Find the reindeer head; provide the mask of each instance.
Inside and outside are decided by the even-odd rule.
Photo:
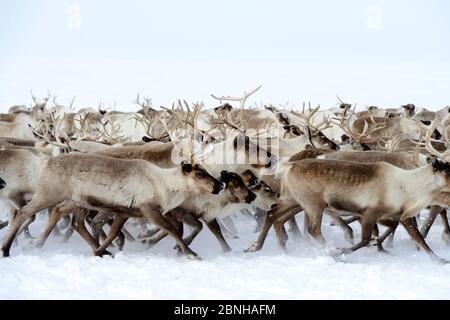
[[[262,147],[257,143],[251,141],[249,137],[243,134],[240,134],[234,138],[233,145],[234,150],[239,157],[238,152],[245,152],[245,157],[246,163],[250,164],[253,168],[272,168],[277,162],[277,158],[273,155],[269,151]]]
[[[234,108],[228,103],[226,103],[224,104],[214,108],[215,113],[219,115],[220,116],[224,116],[232,110]]]
[[[300,136],[304,134],[304,132],[296,125],[287,125],[283,126],[283,129],[286,130],[284,137],[289,137],[287,136],[293,137]]]
[[[323,147],[328,148],[332,150],[338,150],[341,148],[335,142],[331,140],[324,134],[320,131],[315,134],[312,135],[312,137],[317,139],[319,143],[320,146]]]
[[[241,202],[250,203],[255,200],[256,196],[245,184],[242,178],[236,173],[224,170],[221,172],[220,181],[226,184],[226,189],[230,191],[231,195],[235,198],[231,201],[237,203]]]
[[[206,171],[202,166],[198,164],[194,164],[183,161],[181,165],[182,174],[190,180],[189,186],[190,185],[195,188],[201,192],[206,192],[215,194],[219,194],[224,188],[224,184],[215,178]]]
[[[450,192],[450,165],[448,162],[444,162],[440,160],[435,157],[432,157],[429,161],[430,164],[433,169],[434,174],[436,178],[440,181],[440,184],[443,188],[439,191]]]
[[[271,206],[275,203],[277,199],[277,195],[267,183],[263,180],[258,179],[250,170],[246,170],[241,174],[245,183],[248,188],[256,194],[256,199],[254,203],[255,207],[259,208],[263,210],[270,210]]]
[[[434,157],[430,159],[430,162],[435,172],[445,172],[449,177],[450,175],[450,164],[446,162],[441,161],[438,159]]]
[[[414,104],[405,104],[407,105],[402,105],[402,107],[404,110],[405,116],[409,118],[412,118],[410,117],[414,116],[416,107],[415,106]]]
[[[432,143],[431,138],[438,125],[439,119],[436,115],[436,117],[431,124],[427,129],[425,140],[425,147],[427,151],[431,156],[429,162],[434,171],[434,175],[439,175],[443,180],[444,185],[446,190],[450,190],[450,150],[447,149],[443,152],[438,151]],[[447,127],[444,127],[444,137],[447,144],[449,141],[447,134]]]

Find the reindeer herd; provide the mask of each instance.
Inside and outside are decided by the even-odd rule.
[[[224,253],[231,250],[225,236],[240,213],[254,219],[259,237],[245,251],[250,252],[262,249],[266,237],[272,225],[280,247],[285,250],[289,234],[295,238],[301,235],[295,216],[304,214],[304,233],[308,233],[323,246],[326,241],[321,232],[323,214],[328,215],[351,244],[349,248],[335,250],[340,254],[349,253],[371,244],[381,251],[385,240],[392,244],[396,229],[400,223],[416,243],[435,261],[442,263],[448,262],[437,256],[424,240],[438,215],[443,219],[443,240],[450,241],[450,230],[446,210],[450,203],[450,153],[449,148],[450,106],[435,112],[409,104],[396,108],[367,107],[365,111],[356,112],[356,107],[341,101],[338,106],[326,110],[308,105],[292,108],[269,105],[258,108],[247,108],[245,101],[261,87],[238,97],[214,96],[218,105],[206,109],[203,104],[178,101],[169,107],[152,108],[151,99],[138,97],[134,101],[140,108],[135,112],[106,111],[101,109],[83,108],[75,112],[73,99],[69,106],[60,105],[52,95],[40,100],[35,97],[31,106],[12,106],[7,114],[0,114],[0,198],[8,210],[7,220],[0,222],[0,228],[7,228],[2,244],[2,256],[9,256],[12,244],[20,234],[31,239],[34,246],[41,248],[52,234],[63,234],[66,241],[75,230],[98,256],[111,255],[111,246],[122,250],[125,241],[142,241],[143,250],[169,235],[176,241],[175,250],[193,259],[200,258],[189,246],[202,229],[204,223],[217,239]],[[39,234],[31,235],[28,228],[38,213],[49,218]],[[354,244],[353,223],[361,224],[361,238]],[[419,227],[417,217],[425,208],[430,210],[424,221]],[[190,233],[186,235],[185,226],[189,226]]]

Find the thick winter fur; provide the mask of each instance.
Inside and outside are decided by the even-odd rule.
[[[220,195],[216,196],[208,194],[204,194],[192,196],[187,199],[178,207],[168,213],[174,218],[193,227],[192,233],[184,239],[188,246],[202,229],[202,224],[198,219],[203,220],[211,231],[216,237],[224,252],[230,251],[230,247],[225,240],[216,219],[223,218],[235,211],[243,208],[243,205],[252,203],[255,200],[256,196],[245,184],[241,177],[237,174],[232,172],[221,171],[220,181],[225,184],[225,189]],[[166,232],[160,233],[148,241],[153,244],[160,240],[165,236]]]
[[[292,207],[297,207],[305,210],[306,217],[309,221],[310,233],[322,242],[324,241],[320,229],[323,210],[328,207],[335,212],[340,212],[344,214],[351,212],[358,214],[361,218],[363,229],[362,241],[350,249],[354,251],[368,243],[374,224],[381,219],[398,219],[409,228],[410,219],[419,213],[423,209],[432,204],[443,204],[440,193],[450,189],[450,166],[435,160],[429,165],[412,170],[404,170],[387,163],[366,164],[335,160],[307,159],[287,164],[282,172],[282,196],[274,211],[268,215],[269,222],[276,220],[281,224],[287,218],[282,216]],[[261,248],[264,234],[269,230],[263,230],[262,237],[249,249],[257,250]],[[415,239],[428,253],[434,256],[434,254],[424,242]],[[278,234],[281,245],[283,236]]]
[[[50,207],[67,200],[72,200],[82,207],[91,209],[102,208],[109,208],[147,218],[164,229],[168,228],[169,233],[175,237],[184,253],[190,256],[196,256],[164,221],[163,214],[178,206],[187,198],[193,195],[203,193],[219,193],[223,187],[222,183],[213,177],[199,165],[183,164],[181,168],[163,169],[144,160],[124,160],[100,156],[72,153],[72,154],[42,159],[40,163],[40,177],[36,192],[31,202],[22,209],[21,213],[11,226],[2,246],[4,256],[9,254],[9,248],[18,229],[25,219],[33,216],[41,210]]]
[[[98,155],[108,156],[116,158],[125,159],[140,159],[148,161],[162,168],[172,168],[178,165],[178,164],[173,163],[171,156],[175,145],[171,142],[167,143],[155,144],[146,144],[138,146],[125,146],[108,148],[103,150],[93,152]]]

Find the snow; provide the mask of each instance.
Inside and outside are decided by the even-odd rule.
[[[450,265],[433,264],[423,251],[418,251],[403,228],[398,229],[392,250],[388,254],[378,253],[374,247],[368,247],[337,260],[329,254],[331,248],[347,246],[340,229],[330,225],[326,218],[323,224],[323,232],[328,242],[327,248],[322,248],[315,242],[304,237],[298,240],[290,238],[288,242],[288,252],[284,253],[278,248],[274,234],[270,232],[262,251],[255,253],[242,252],[258,236],[253,230],[255,223],[247,218],[236,214],[234,219],[239,232],[239,239],[227,239],[234,251],[224,254],[210,232],[205,228],[190,247],[202,256],[202,261],[193,261],[177,256],[173,249],[174,241],[168,237],[150,249],[140,242],[126,242],[123,252],[116,253],[114,258],[109,257],[101,258],[92,256],[90,249],[76,233],[68,243],[61,243],[60,239],[51,235],[43,249],[31,248],[30,241],[20,236],[17,244],[13,246],[10,258],[0,258],[0,273],[2,277],[0,284],[0,299],[442,299],[450,297]],[[450,258],[448,248],[440,237],[441,227],[439,220],[430,231],[429,244],[441,257]],[[46,214],[41,214],[30,228],[33,235],[37,235],[46,220]],[[360,231],[358,226],[354,224],[357,240]],[[302,226],[302,216],[298,215],[297,220]],[[135,235],[139,232],[128,226]],[[1,238],[5,233],[5,229],[0,231]]]

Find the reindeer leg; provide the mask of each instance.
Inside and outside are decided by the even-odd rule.
[[[34,239],[36,238],[32,236],[29,229],[29,225],[33,222],[35,221],[35,215],[33,216],[25,222],[19,230],[18,234],[24,233],[25,239]]]
[[[5,258],[10,255],[10,250],[12,243],[18,232],[21,226],[26,220],[31,218],[39,212],[58,203],[63,201],[65,199],[46,199],[46,197],[43,197],[36,193],[34,196],[32,201],[23,207],[12,222],[6,235],[2,243],[2,254]]]
[[[189,246],[197,235],[202,230],[203,226],[202,222],[200,221],[189,213],[187,213],[182,210],[179,209],[175,209],[171,211],[177,219],[188,225],[193,227],[192,231],[189,236],[183,238],[184,243]],[[177,245],[173,249],[179,250],[180,248],[177,243]]]
[[[71,220],[71,224],[68,228],[65,233],[62,241],[63,243],[67,243],[71,237],[74,231],[74,229],[72,225],[73,223],[74,218],[72,216]]]
[[[136,241],[136,240],[132,234],[124,227],[126,226],[123,226],[121,231],[122,231],[124,235],[126,240],[131,241],[131,242]]]
[[[371,216],[370,212],[364,212],[362,215],[360,220],[362,229],[361,237],[361,241],[350,248],[346,249],[340,249],[341,253],[348,253],[353,252],[361,248],[366,246],[370,243],[373,230],[376,223],[372,217]]]
[[[117,236],[125,223],[128,219],[128,216],[122,214],[118,214],[114,219],[108,234],[106,238],[102,244],[97,248],[93,250],[94,255],[101,256],[103,255],[105,250]]]
[[[80,235],[88,244],[93,250],[97,249],[100,245],[96,240],[89,232],[86,228],[85,221],[85,217],[87,213],[85,209],[80,208],[76,214],[74,211],[74,215],[72,221],[72,225],[73,229],[79,233]],[[105,250],[104,249],[103,254],[112,255],[109,251]]]
[[[289,227],[290,227],[289,231],[293,233],[293,234],[296,239],[300,239],[301,237],[301,233],[298,225],[296,221],[294,216],[292,216],[288,221]]]
[[[149,229],[147,229],[141,232],[138,236],[138,238],[146,238],[151,237],[157,234],[160,230],[160,228],[156,227],[155,228]]]
[[[372,240],[374,240],[376,242],[379,236],[379,229],[377,224],[375,224],[372,231]]]
[[[152,234],[149,238],[141,240],[142,243],[147,244],[151,247],[152,246],[160,241],[164,238],[169,234],[168,232],[160,228],[156,227],[156,233]],[[183,223],[177,219],[172,215],[172,211],[170,211],[163,217],[171,224],[172,224],[177,231],[179,236],[182,237],[183,235]]]
[[[63,216],[67,216],[70,212],[70,210],[63,210],[57,205],[58,206],[53,206],[50,211],[49,218],[46,225],[44,230],[41,233],[37,239],[34,245],[38,248],[42,248],[45,242],[48,238],[51,232],[57,223]]]
[[[256,221],[256,226],[254,232],[261,232],[264,222],[264,217],[266,217],[267,213],[267,212],[259,208],[256,208],[256,212],[254,216],[254,217]]]
[[[119,231],[114,241],[114,243],[117,247],[119,251],[122,251],[125,243],[125,236],[122,230],[119,230]]]
[[[35,215],[31,215],[33,216],[31,217],[25,221],[25,223],[21,225],[17,234],[18,235],[22,234],[24,231],[25,238],[28,239],[33,239],[28,227],[35,219]],[[17,208],[22,208],[27,204],[23,196],[21,195],[15,195],[11,197],[11,200]],[[15,210],[14,211],[13,216],[15,217],[19,211]]]
[[[146,244],[150,247],[157,243],[167,236],[169,233],[161,229],[159,229],[159,231],[151,237],[149,238],[143,239],[140,241],[144,244]]]
[[[301,206],[298,205],[297,202],[292,199],[289,200],[281,201],[273,205],[271,209],[267,214],[263,228],[257,240],[250,245],[244,252],[252,252],[259,251],[262,247],[269,231],[275,220],[279,217],[283,216],[287,211],[296,209],[298,212],[302,210]]]
[[[429,213],[426,219],[422,225],[420,229],[420,232],[425,240],[428,234],[430,229],[436,218],[443,209],[444,208],[442,208],[438,206],[434,205],[430,207]]]
[[[7,221],[1,221],[0,219],[0,230],[7,226],[9,222]]]
[[[149,204],[142,207],[141,211],[144,217],[150,220],[152,223],[166,231],[172,236],[179,245],[182,251],[188,258],[193,259],[199,259],[198,255],[187,246],[179,235],[176,228],[166,220],[159,210],[152,208]]]
[[[101,235],[105,235],[101,238],[106,240],[107,236],[102,229],[103,227],[106,223],[111,221],[112,217],[108,214],[104,212],[98,212],[91,220],[89,223],[92,231],[93,235],[97,242],[100,242],[100,237],[102,232],[103,234]]]
[[[443,228],[442,237],[446,244],[449,244],[450,242],[450,227],[449,222],[447,216],[447,212],[445,208],[442,208],[444,209],[440,212],[441,220],[442,218]]]
[[[336,225],[337,225],[343,230],[345,238],[350,244],[354,244],[354,238],[353,229],[349,226],[347,222],[350,219],[346,220],[342,219],[341,217],[334,214],[330,212],[327,212],[331,218],[332,218]]]
[[[392,236],[396,229],[399,223],[398,221],[390,220],[380,220],[379,223],[387,227],[388,229],[377,239],[377,243],[376,245],[378,249],[378,251],[383,252],[388,252],[383,248],[382,244],[386,239],[389,236],[391,236],[390,240],[391,238],[392,240]]]
[[[56,224],[53,230],[53,233],[55,237],[64,237],[64,232],[63,234],[62,230],[68,230],[68,228],[71,228],[71,220],[72,222],[70,215],[64,215],[62,218],[61,222]]]
[[[222,250],[224,253],[228,252],[232,250],[231,248],[226,241],[221,231],[220,225],[216,219],[214,219],[206,223],[207,226],[220,243]]]
[[[356,221],[360,220],[360,217],[358,216],[353,216],[353,217],[346,219],[341,219],[348,225]]]
[[[71,221],[70,217],[66,215],[62,218],[62,222],[60,223],[60,227],[61,229],[65,229],[69,227],[71,225]]]
[[[298,209],[299,208],[295,207],[293,209],[289,210],[282,215],[275,219],[274,223],[274,227],[279,245],[283,250],[286,250],[287,234],[284,228],[284,224],[288,221],[291,221],[294,216],[298,213]],[[299,229],[298,232],[300,232]]]
[[[434,261],[441,264],[448,263],[450,262],[448,260],[441,258],[435,254],[425,241],[425,240],[422,235],[417,228],[416,223],[415,223],[413,218],[408,218],[403,221],[401,221],[402,225],[404,226],[408,233],[416,242],[419,246],[423,248],[433,261]]]
[[[321,227],[323,215],[323,211],[325,207],[324,204],[309,203],[304,206],[305,216],[309,217],[308,218],[308,231],[311,236],[322,245],[326,245],[326,241],[321,232]]]

